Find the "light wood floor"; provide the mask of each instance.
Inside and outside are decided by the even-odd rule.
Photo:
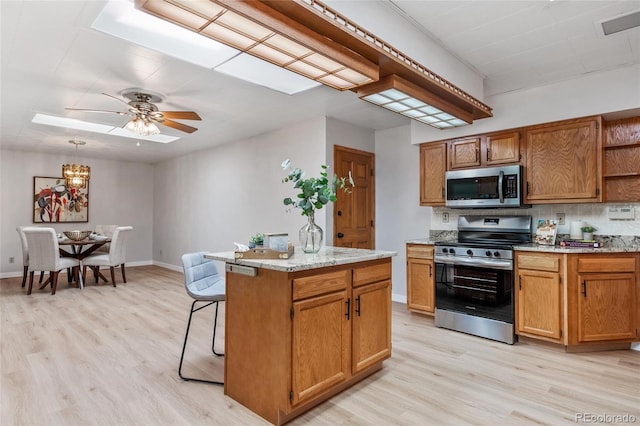
[[[224,394],[222,387],[179,380],[177,369],[191,299],[185,294],[181,274],[158,267],[128,268],[128,283],[117,286],[88,284],[83,291],[66,285],[66,277],[62,275],[55,297],[44,290],[26,296],[18,278],[0,280],[1,350],[0,425],[258,425],[269,424]],[[434,327],[430,318],[408,313],[402,304],[393,304],[393,356],[378,373],[293,421],[291,425],[439,425],[574,424],[578,413],[615,416],[629,414],[640,424],[640,351],[618,351],[569,355],[559,348],[527,341],[512,346]],[[205,309],[192,326],[195,345],[189,346],[187,372],[222,378],[223,359],[215,359],[210,351],[212,309]],[[222,342],[224,328],[218,328]]]

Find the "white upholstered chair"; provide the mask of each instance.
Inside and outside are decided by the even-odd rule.
[[[112,284],[115,288],[116,285],[114,268],[120,266],[123,280],[126,284],[125,264],[126,258],[126,251],[129,237],[133,228],[129,225],[116,228],[113,234],[110,248],[108,253],[104,254],[92,254],[86,257],[82,261],[82,275],[84,281],[86,274],[86,268],[91,267],[94,271],[97,283],[98,281],[99,268],[102,266],[110,268]]]
[[[43,227],[24,227],[23,231],[26,237],[29,255],[29,284],[27,294],[31,294],[32,290],[34,271],[50,271],[50,276],[52,289],[50,294],[54,295],[56,291],[59,271],[63,269],[78,267],[80,266],[80,260],[73,258],[60,256],[58,240],[54,229]]]
[[[182,258],[185,288],[188,295],[194,299],[192,303],[187,326],[179,366],[179,376],[186,381],[194,381],[217,384],[223,384],[223,382],[187,377],[182,374],[182,367],[193,313],[213,304],[215,304],[215,312],[213,329],[212,348],[212,352],[219,357],[225,354],[216,352],[215,347],[215,342],[219,302],[225,302],[225,279],[223,275],[219,274],[213,261],[205,258],[203,252],[194,253],[184,254]],[[198,307],[195,305],[200,302],[205,303]]]
[[[29,261],[28,246],[26,237],[24,233],[24,226],[20,226],[16,228],[16,229],[20,237],[22,250],[23,262],[23,277],[21,286],[25,287],[27,277],[29,268]],[[40,271],[40,275],[39,282],[41,283],[43,279],[44,271]]]
[[[116,228],[117,228],[117,225],[96,225],[94,232],[98,234],[106,236],[112,238]],[[110,249],[110,243],[106,243],[95,250],[95,252],[104,252],[108,253]]]

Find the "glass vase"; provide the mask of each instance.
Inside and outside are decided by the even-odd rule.
[[[321,249],[323,238],[323,230],[315,223],[314,210],[308,213],[308,223],[301,228],[299,232],[299,238],[302,249],[305,253],[316,253]]]

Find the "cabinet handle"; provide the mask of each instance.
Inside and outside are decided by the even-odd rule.
[[[360,309],[360,297],[359,295],[356,299],[356,307],[355,312],[356,312],[359,317],[361,312]]]
[[[522,279],[520,275],[519,276],[519,290],[522,290]]]
[[[441,192],[443,199],[445,196],[445,188],[443,187],[441,187]]]
[[[475,152],[475,159],[476,163],[478,161],[479,153],[479,149],[476,149]]]
[[[527,180],[526,187],[526,194],[529,195],[529,183]]]
[[[490,155],[490,148],[487,148],[486,151],[487,160],[489,161],[491,160]]]
[[[582,284],[583,288],[583,295],[586,299],[587,295],[587,289],[586,280],[583,280]]]
[[[429,264],[429,277],[432,277],[432,266],[433,265]]]
[[[350,298],[349,298],[345,301],[346,307],[346,311],[345,316],[347,319],[348,321],[350,318]]]

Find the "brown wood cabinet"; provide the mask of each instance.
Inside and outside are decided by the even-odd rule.
[[[480,154],[481,152],[481,141],[480,137],[471,137],[448,142],[449,156],[449,163],[448,170],[453,170],[463,168],[476,167],[480,166],[481,162]]]
[[[447,164],[447,145],[444,141],[437,143],[428,143],[420,145],[420,205],[437,206],[445,206],[445,175]]]
[[[516,275],[517,279],[516,286],[517,291],[516,302],[516,331],[518,335],[537,337],[560,343],[563,336],[563,287],[562,282],[563,266],[563,256],[559,255],[542,253],[516,253]]]
[[[391,259],[385,258],[376,260],[296,272],[284,272],[260,268],[256,276],[228,272],[225,317],[225,394],[239,402],[272,423],[283,424],[339,392],[382,368],[382,361],[391,356]]]
[[[409,311],[433,315],[435,311],[435,290],[434,277],[435,273],[434,256],[434,245],[411,244],[407,244],[406,249],[407,292],[407,307]]]
[[[635,202],[640,201],[640,117],[633,117],[623,119],[604,122],[604,137],[605,155],[604,168],[605,190],[605,202]]]
[[[636,256],[578,256],[577,261],[578,276],[572,292],[577,292],[577,342],[596,342],[626,340],[638,338],[637,321],[636,276],[638,272],[638,262]]]
[[[525,128],[526,164],[526,203],[531,204],[542,204],[576,202],[602,202],[602,129],[600,116],[596,116],[529,127]]]
[[[520,162],[520,131],[508,131],[506,132],[489,134],[484,136],[485,144],[485,157],[487,166],[493,166],[507,164],[516,164]]]

